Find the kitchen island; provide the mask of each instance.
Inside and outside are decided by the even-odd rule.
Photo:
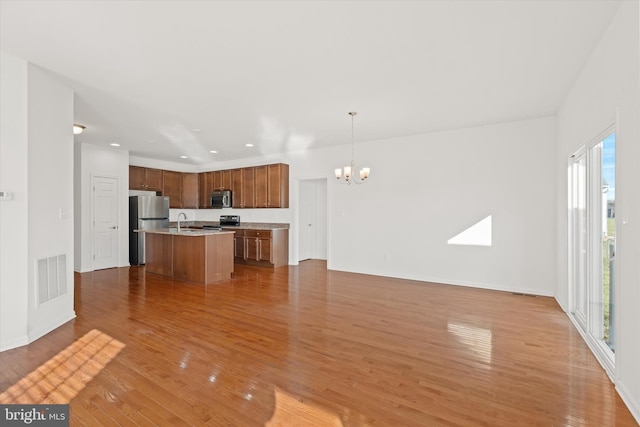
[[[208,284],[223,280],[230,279],[234,269],[234,231],[193,230],[189,229],[179,231],[173,228],[145,230],[146,262],[146,272],[153,273],[202,284]]]
[[[208,227],[219,227],[224,231],[234,231],[234,258],[236,263],[275,268],[289,265],[289,223],[261,223],[245,222],[235,225],[222,224],[218,221],[182,221],[181,224],[190,228],[201,229]],[[177,221],[169,224],[176,227]]]

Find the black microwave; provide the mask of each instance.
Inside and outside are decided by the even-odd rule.
[[[211,207],[219,209],[224,208],[232,208],[232,194],[231,190],[220,190],[218,191],[213,191],[211,194]]]

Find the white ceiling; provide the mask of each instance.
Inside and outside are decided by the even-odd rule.
[[[351,142],[351,123],[347,112],[356,110],[355,141],[366,141],[554,114],[621,3],[609,0],[489,1],[122,1],[24,1],[0,0],[0,48],[55,73],[75,90],[75,120],[88,128],[75,141],[107,146],[114,141],[138,156],[195,164],[203,164]]]

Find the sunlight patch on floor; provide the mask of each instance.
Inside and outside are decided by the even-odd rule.
[[[59,404],[67,404],[125,347],[123,343],[95,329],[89,332],[30,373],[5,391],[0,394],[0,401],[4,404],[38,404],[42,403]]]

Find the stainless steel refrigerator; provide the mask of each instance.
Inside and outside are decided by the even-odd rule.
[[[129,196],[129,260],[131,265],[140,265],[145,264],[145,233],[136,232],[133,230],[142,230],[164,228],[169,228],[169,197],[157,196]]]

